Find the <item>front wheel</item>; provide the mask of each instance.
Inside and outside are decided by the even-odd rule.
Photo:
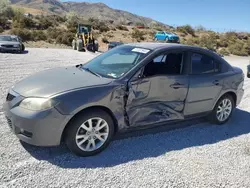
[[[25,51],[25,47],[23,43],[21,46],[21,52],[24,52]]]
[[[71,122],[66,131],[66,144],[71,151],[75,154],[83,157],[95,155],[99,153],[105,149],[109,144],[113,136],[114,132],[114,124],[112,119],[109,114],[104,111],[96,109],[97,110],[92,110],[83,114],[78,116]]]
[[[230,118],[232,114],[233,110],[235,106],[234,101],[231,95],[223,95],[225,96],[221,97],[215,106],[212,112],[209,117],[210,121],[213,123],[221,125],[222,124],[226,123]]]

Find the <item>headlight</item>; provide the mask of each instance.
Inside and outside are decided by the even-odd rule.
[[[55,106],[57,103],[56,101],[52,99],[40,98],[27,98],[23,100],[19,105],[21,107],[29,110],[36,111],[40,111],[49,109]]]
[[[20,45],[19,44],[15,44],[12,46],[16,47],[20,47]]]

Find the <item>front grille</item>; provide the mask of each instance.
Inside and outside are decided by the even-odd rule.
[[[6,116],[7,122],[8,124],[11,129],[13,128],[12,121],[7,117]]]
[[[0,45],[3,47],[9,48],[13,48],[15,46],[13,45]]]
[[[8,92],[6,99],[6,101],[12,101],[15,97],[15,96],[9,93]]]

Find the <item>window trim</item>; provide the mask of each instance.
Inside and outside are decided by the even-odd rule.
[[[221,63],[214,57],[206,53],[199,51],[195,51],[191,50],[193,51],[189,51],[189,65],[190,67],[188,73],[189,71],[189,75],[212,75],[216,74],[221,73]],[[209,73],[205,73],[193,74],[192,71],[193,64],[192,61],[192,55],[195,54],[195,53],[201,55],[206,56],[210,58],[216,63],[217,63],[218,67],[218,71],[216,72]],[[214,69],[215,71],[215,67],[214,65]]]

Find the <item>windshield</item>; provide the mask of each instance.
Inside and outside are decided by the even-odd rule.
[[[0,41],[11,41],[18,42],[18,41],[17,37],[11,36],[0,36]]]
[[[100,75],[100,76],[114,78],[118,78],[120,77],[131,69],[140,61],[149,54],[150,50],[148,49],[142,48],[126,45],[122,45],[122,46],[114,48],[101,55],[100,55],[93,59],[83,66],[83,68],[88,69]]]

